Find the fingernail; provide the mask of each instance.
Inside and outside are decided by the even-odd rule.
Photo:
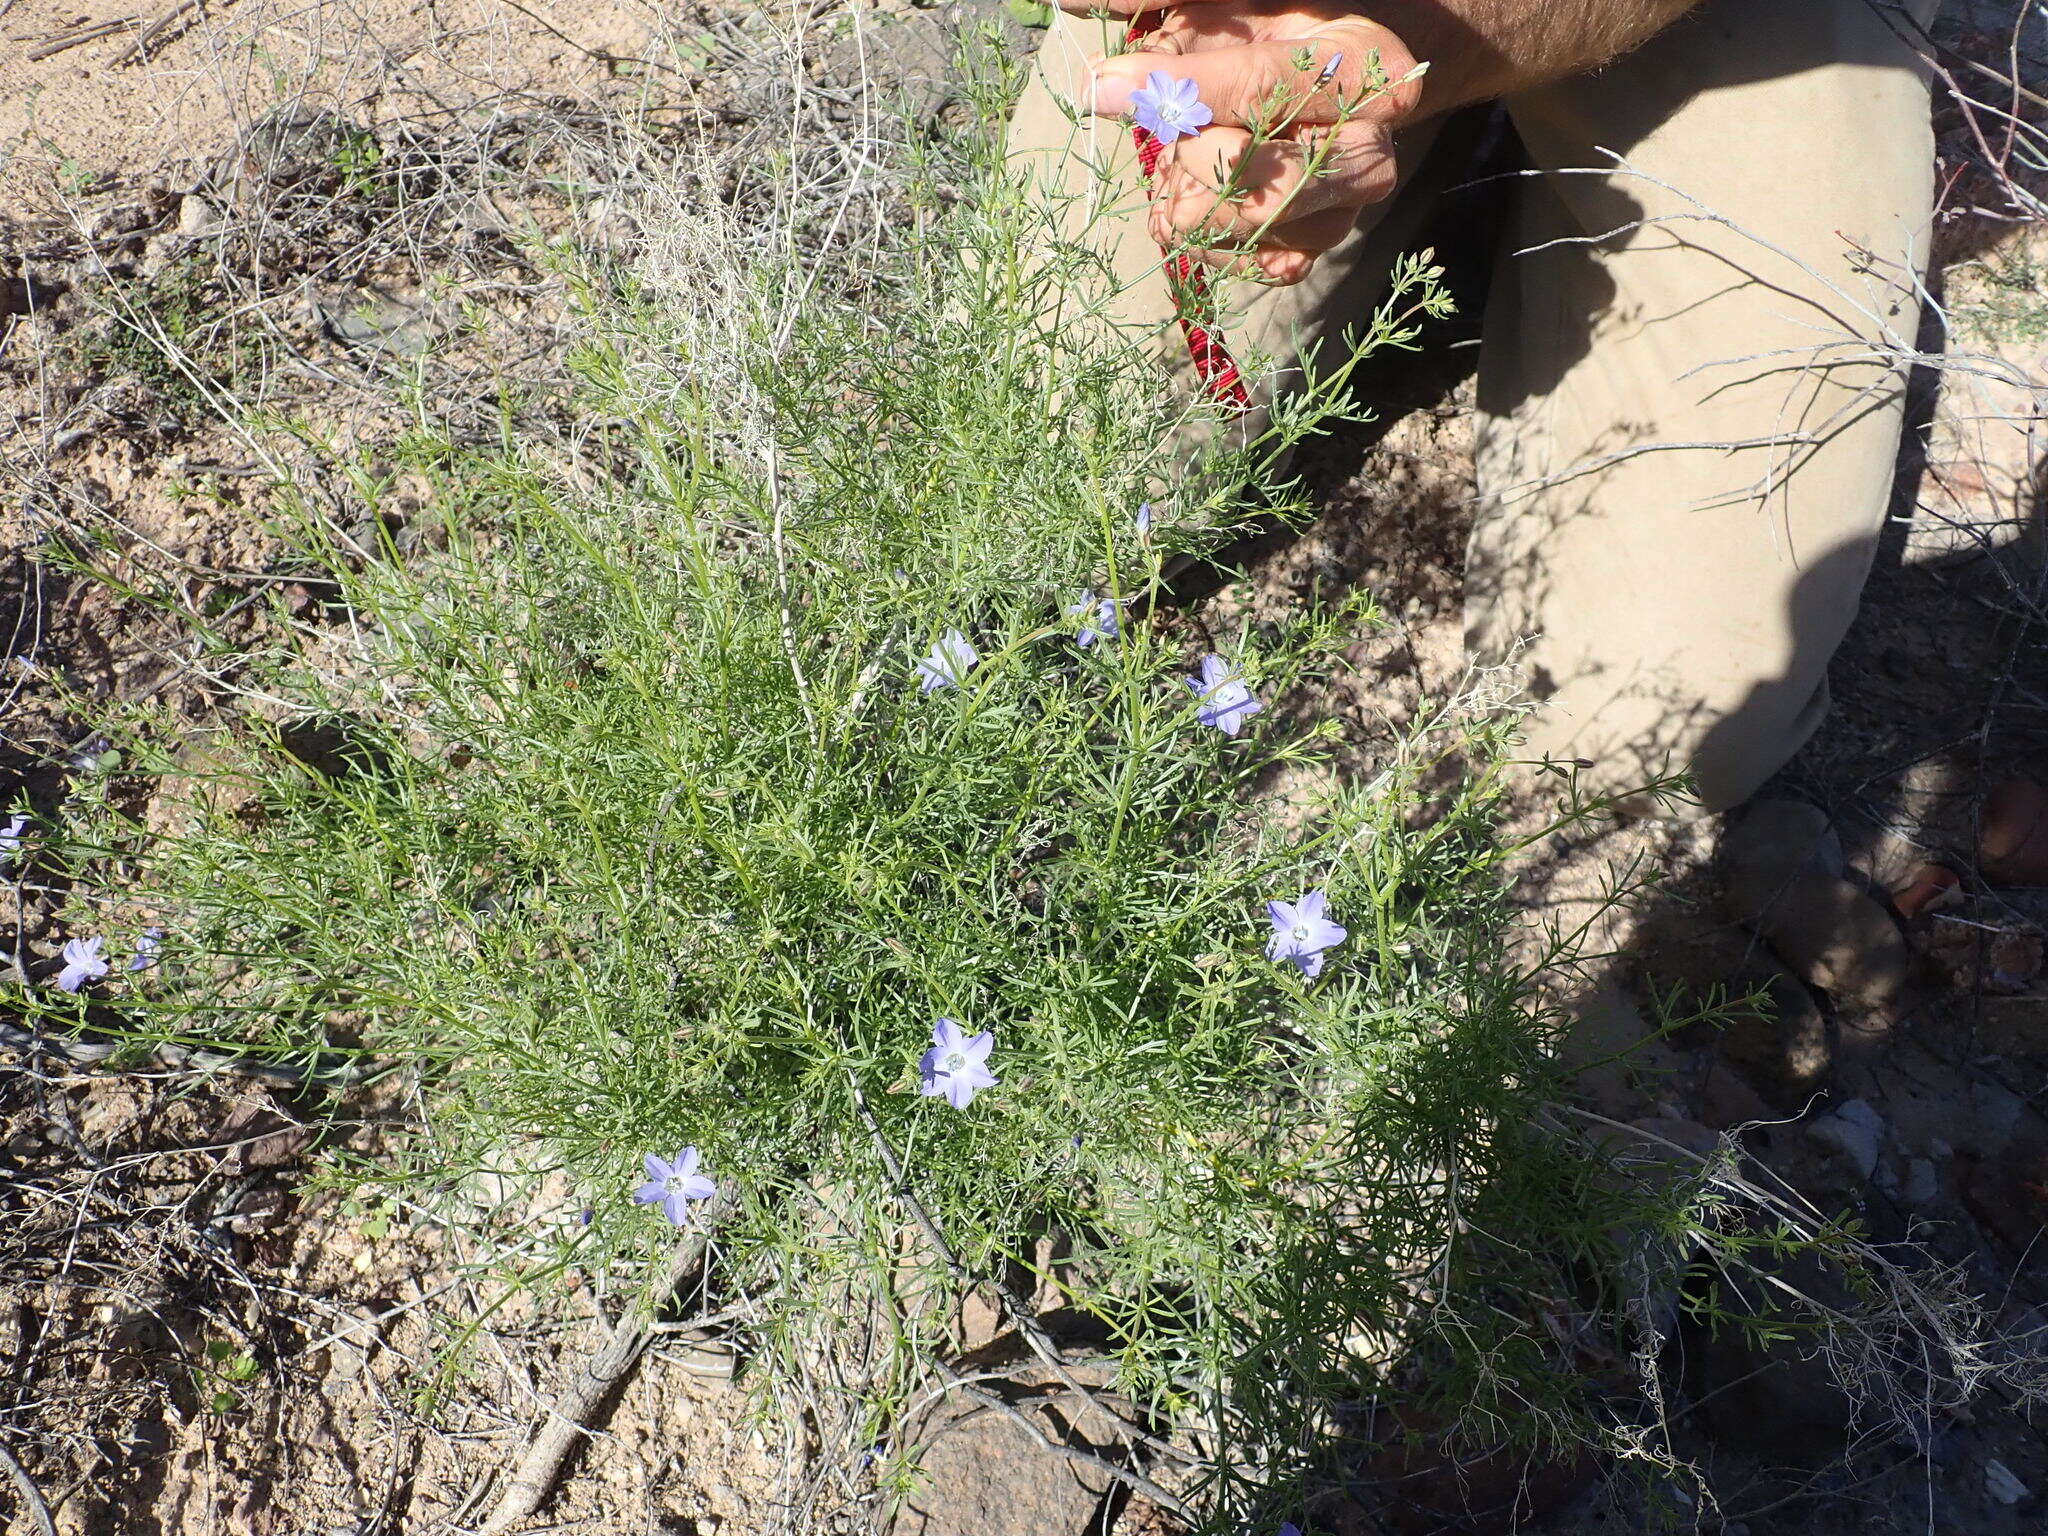
[[[1137,85],[1120,71],[1103,72],[1099,67],[1094,73],[1090,109],[1098,114],[1112,116],[1128,115],[1132,108],[1132,98]]]

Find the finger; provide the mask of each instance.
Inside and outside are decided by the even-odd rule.
[[[1164,0],[1054,0],[1059,9],[1071,15],[1090,18],[1103,15],[1110,15],[1129,18],[1148,13],[1156,14],[1165,9]],[[1203,0],[1180,0],[1180,3],[1200,4]]]
[[[1344,242],[1356,227],[1356,210],[1336,207],[1302,220],[1283,224],[1265,234],[1254,248],[1219,246],[1192,251],[1191,255],[1205,266],[1228,275],[1243,277],[1277,286],[1289,286],[1307,278],[1317,259]]]
[[[1200,253],[1196,259],[1219,276],[1255,282],[1264,286],[1281,287],[1293,286],[1306,279],[1312,270],[1315,259],[1313,254],[1263,247],[1254,250],[1230,252],[1222,251]]]
[[[1391,194],[1399,178],[1391,131],[1381,125],[1359,122],[1309,131],[1308,137],[1254,143],[1247,130],[1211,128],[1176,144],[1174,159],[1161,175],[1151,215],[1153,235],[1164,244],[1244,244],[1275,228],[1335,209],[1352,213]]]
[[[1292,124],[1331,124],[1341,119],[1399,122],[1415,110],[1422,90],[1413,59],[1392,33],[1374,23],[1361,20],[1327,24],[1302,37],[1202,47],[1200,37],[1176,35],[1174,51],[1150,48],[1105,58],[1094,69],[1092,102],[1082,104],[1100,116],[1129,117],[1154,71],[1193,83],[1217,125],[1273,130]]]
[[[1057,0],[1058,8],[1071,15],[1090,17],[1106,14],[1129,18],[1145,15],[1159,15],[1167,9],[1167,0]],[[1174,5],[1200,5],[1206,0],[1173,0]]]
[[[1358,210],[1341,206],[1277,226],[1261,241],[1277,250],[1320,256],[1342,244],[1357,228]]]

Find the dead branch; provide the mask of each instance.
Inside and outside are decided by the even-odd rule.
[[[674,1294],[702,1272],[713,1227],[725,1204],[721,1198],[703,1208],[701,1228],[682,1239],[648,1293],[628,1309],[593,1353],[570,1368],[566,1384],[549,1415],[524,1452],[482,1530],[488,1536],[503,1532],[536,1513],[553,1491],[567,1457],[580,1439],[590,1433],[590,1421],[633,1369],[654,1336],[654,1318]]]
[[[315,1086],[342,1087],[357,1083],[372,1070],[368,1063],[356,1062],[328,1067],[315,1063],[301,1070],[249,1059],[228,1052],[164,1043],[151,1049],[147,1063],[172,1070],[188,1070],[204,1073],[238,1073],[296,1091]],[[0,1046],[31,1056],[39,1054],[56,1057],[76,1067],[98,1066],[119,1052],[123,1042],[62,1037],[40,1033],[0,1019]]]
[[[33,1520],[40,1536],[57,1536],[57,1530],[48,1504],[24,1467],[4,1446],[0,1444],[0,1466],[8,1471],[19,1490],[24,1510]]]
[[[144,26],[131,46],[113,62],[119,67],[145,60],[151,46],[172,26],[195,12],[203,12],[203,0],[178,0],[175,4]]]
[[[77,47],[117,33],[136,28],[140,19],[132,16],[84,27],[59,35],[29,51],[26,56],[28,62],[39,62]]]

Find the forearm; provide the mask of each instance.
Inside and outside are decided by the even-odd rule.
[[[1399,35],[1417,58],[1428,63],[1422,110],[1425,115],[1513,93],[1600,67],[1641,45],[1694,7],[1698,0],[1371,0],[1355,7]]]

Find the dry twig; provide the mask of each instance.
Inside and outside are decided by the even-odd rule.
[[[0,1444],[0,1463],[11,1475],[21,1495],[24,1511],[31,1516],[41,1536],[58,1536],[55,1523],[47,1503],[24,1467],[4,1446]]]
[[[129,48],[114,61],[116,65],[125,66],[145,59],[151,46],[173,25],[196,12],[203,13],[203,0],[178,0],[170,8],[145,25]]]
[[[702,1209],[703,1228],[682,1239],[648,1294],[625,1312],[596,1351],[570,1369],[568,1383],[521,1458],[482,1529],[486,1536],[506,1530],[534,1514],[549,1497],[574,1446],[590,1432],[590,1421],[630,1373],[654,1336],[654,1317],[671,1297],[703,1270],[711,1231],[725,1203],[717,1199]]]
[[[28,62],[38,62],[83,45],[117,33],[135,28],[140,22],[140,18],[131,16],[83,27],[70,32],[59,34],[29,51],[26,56]]]

